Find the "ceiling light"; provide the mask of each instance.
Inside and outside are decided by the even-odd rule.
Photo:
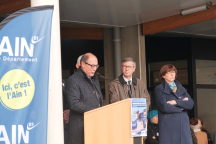
[[[209,9],[212,5],[211,1],[210,3],[209,1],[206,5],[198,6],[199,7],[194,7],[189,9],[181,10],[180,15],[185,15],[193,13],[204,10]]]

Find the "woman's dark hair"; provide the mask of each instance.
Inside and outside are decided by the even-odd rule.
[[[176,75],[175,78],[177,78],[177,70],[174,65],[170,64],[167,64],[163,66],[160,70],[159,77],[160,75],[160,79],[163,83],[164,82],[164,78],[163,77],[167,72],[171,71],[175,71]]]
[[[198,123],[198,119],[197,118],[193,118],[189,120],[190,125],[197,125]]]
[[[208,133],[208,131],[206,129],[202,119],[199,117],[196,119],[200,120],[202,127],[200,128],[202,132],[203,131]]]

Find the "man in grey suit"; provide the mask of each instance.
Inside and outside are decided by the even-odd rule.
[[[85,112],[90,110],[95,109],[104,105],[103,100],[102,94],[100,88],[99,82],[95,73],[98,67],[99,67],[97,57],[90,53],[85,53],[81,59],[81,65],[76,73],[69,77],[67,81],[66,89],[68,104],[69,102],[70,112],[70,116],[69,120],[70,128],[70,144],[84,144],[84,114]]]

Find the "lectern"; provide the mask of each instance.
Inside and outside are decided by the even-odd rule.
[[[135,138],[131,137],[131,99],[127,99],[111,104],[107,105],[97,109],[89,111],[85,113],[84,114],[84,132],[85,144],[143,144],[143,138],[141,137],[137,137]]]

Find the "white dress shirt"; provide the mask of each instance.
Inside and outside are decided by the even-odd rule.
[[[129,80],[128,79],[124,77],[124,76],[123,74],[123,78],[127,83],[128,86],[128,82]],[[130,80],[131,82],[132,85],[132,76]]]

